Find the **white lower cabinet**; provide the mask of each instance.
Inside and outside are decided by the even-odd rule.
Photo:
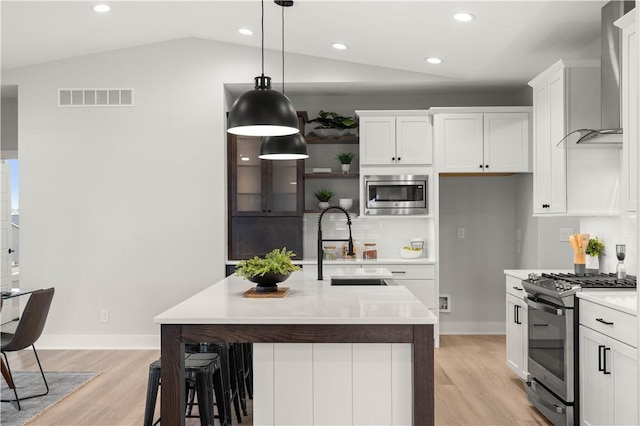
[[[254,424],[259,425],[412,425],[412,365],[411,344],[301,344],[262,343],[254,345]]]
[[[506,276],[506,360],[507,364],[521,379],[526,380],[528,369],[528,336],[527,332],[528,318],[528,307],[524,299],[525,293],[522,287],[520,279],[510,276]]]
[[[439,312],[437,302],[438,296],[435,278],[435,265],[417,265],[395,264],[376,264],[376,267],[386,268],[392,273],[393,279],[397,284],[404,286],[430,310],[439,318]],[[434,338],[436,347],[439,347],[439,324],[434,325]]]
[[[527,361],[528,357],[527,348],[527,323],[528,311],[526,303],[522,300],[510,294],[507,294],[507,304],[506,345],[506,352],[507,364],[522,380],[526,379],[527,371]]]
[[[583,317],[581,312],[579,331],[579,340],[580,352],[579,356],[580,386],[580,425],[638,425],[638,375],[637,348],[613,338],[609,335],[594,330],[583,324]],[[619,321],[607,321],[607,311],[618,312],[601,306],[580,300],[581,305],[586,304],[597,306],[601,311],[600,319],[611,323],[611,329],[617,325]],[[628,315],[630,319],[637,320],[632,316]]]

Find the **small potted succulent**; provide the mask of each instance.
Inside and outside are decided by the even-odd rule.
[[[351,152],[341,152],[336,155],[336,159],[341,163],[341,168],[343,173],[349,173],[350,169],[350,165],[353,159],[355,154]]]
[[[333,191],[326,189],[320,189],[316,191],[315,190],[314,196],[318,199],[319,203],[319,207],[322,211],[323,210],[329,207],[329,202],[331,198],[335,195]]]
[[[605,246],[604,246],[597,236],[589,240],[588,244],[585,250],[585,254],[587,255],[586,262],[586,273],[599,273],[599,257],[603,254]]]
[[[353,129],[357,129],[358,125],[356,120],[352,117],[348,117],[334,112],[320,110],[317,117],[309,121],[309,123],[319,123],[311,132],[312,135],[323,137],[338,137],[350,134]]]

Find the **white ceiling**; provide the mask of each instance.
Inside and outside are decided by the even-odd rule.
[[[559,59],[599,59],[600,10],[606,1],[340,1],[297,0],[293,7],[285,9],[286,51],[445,77],[448,85],[469,87],[524,86],[533,77]],[[106,14],[97,14],[90,9],[97,1],[3,1],[1,5],[1,53],[2,69],[6,69],[173,39],[192,37],[260,47],[260,1],[108,1],[113,10]],[[281,7],[268,0],[265,5],[265,47],[277,50],[281,48]],[[476,19],[468,24],[454,21],[451,16],[460,10],[475,14]],[[429,65],[423,60],[428,56],[439,56],[444,62],[439,65]],[[330,44],[337,41],[345,43],[350,47],[345,51],[336,51]],[[255,34],[247,38],[236,31],[241,27],[252,28]]]

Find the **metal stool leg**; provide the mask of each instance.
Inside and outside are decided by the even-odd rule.
[[[144,426],[153,426],[153,420],[157,397],[160,380],[161,372],[160,368],[155,368],[153,362],[149,369],[148,383],[147,390],[147,396],[145,406],[144,422]]]

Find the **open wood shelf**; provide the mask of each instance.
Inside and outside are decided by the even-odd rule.
[[[359,144],[359,137],[357,136],[349,135],[351,136],[331,137],[305,136],[306,143],[309,144]]]
[[[359,173],[304,173],[304,179],[324,179],[329,178],[350,179],[359,179]]]

